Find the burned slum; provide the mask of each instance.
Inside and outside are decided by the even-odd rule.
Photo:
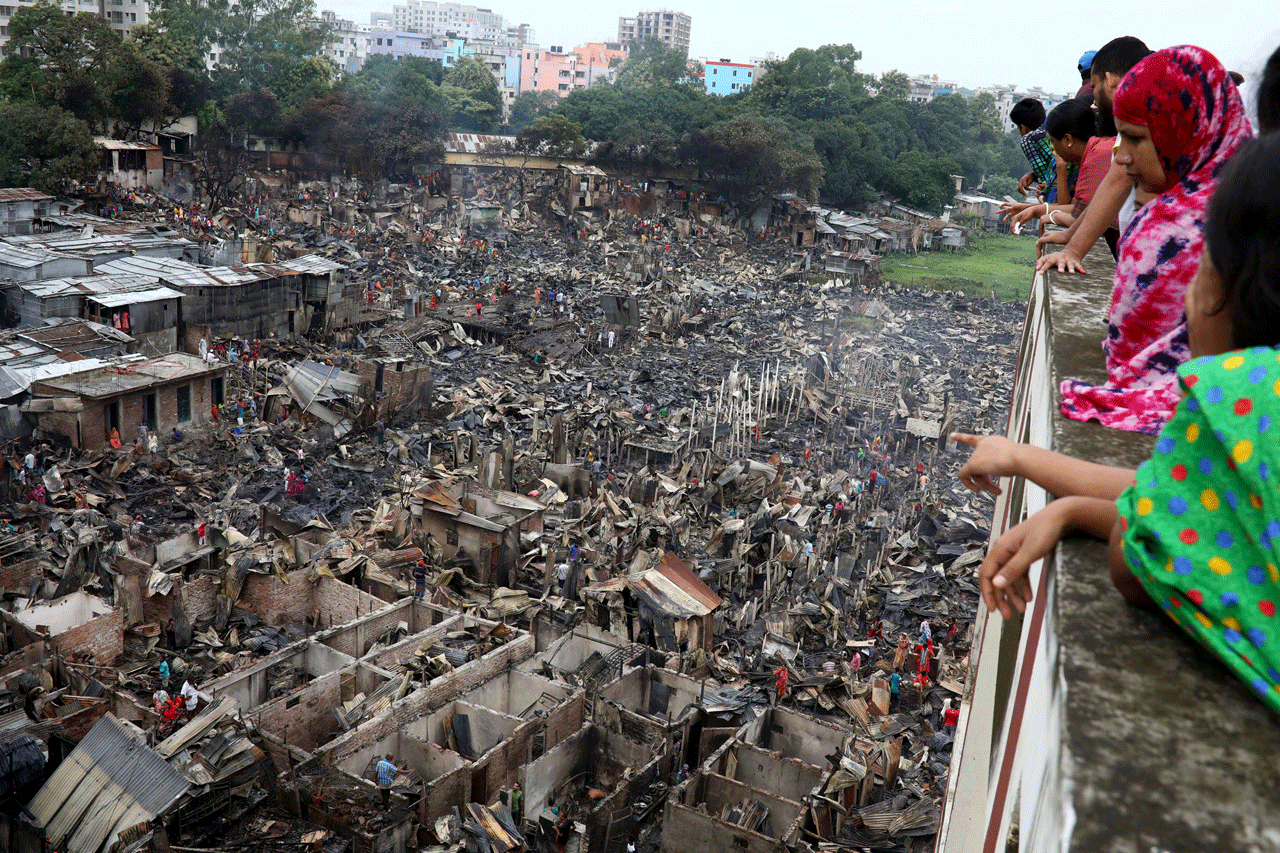
[[[991,505],[955,479],[964,457],[946,436],[1003,427],[1022,306],[948,293],[907,291],[879,279],[873,239],[943,240],[957,229],[932,221],[838,214],[781,196],[745,231],[743,213],[689,185],[637,182],[578,165],[531,172],[475,165],[442,170],[410,185],[305,180],[295,172],[255,171],[235,205],[210,216],[138,189],[62,199],[6,189],[30,221],[0,241],[4,319],[0,352],[7,499],[0,531],[0,779],[6,800],[0,837],[19,851],[449,851],[932,850],[953,742],[946,711],[962,700]]]

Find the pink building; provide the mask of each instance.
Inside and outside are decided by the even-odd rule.
[[[591,43],[577,49],[573,52],[564,52],[562,48],[553,47],[549,50],[524,49],[521,53],[520,91],[551,91],[563,97],[572,91],[586,88],[598,81],[612,79],[616,70],[609,65],[611,50],[604,44]],[[620,50],[615,52],[625,57]]]

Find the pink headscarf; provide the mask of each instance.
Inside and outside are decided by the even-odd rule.
[[[1202,227],[1218,174],[1233,154],[1253,136],[1240,95],[1227,71],[1213,55],[1198,47],[1180,46],[1157,51],[1131,69],[1116,90],[1113,111],[1116,118],[1148,128],[1171,186],[1139,210],[1122,235],[1108,320],[1108,338],[1103,342],[1109,381],[1100,387],[1069,379],[1062,383],[1062,414],[1077,420],[1097,419],[1105,426],[1155,435],[1179,402],[1175,368],[1190,357],[1182,296],[1196,272],[1203,247]]]

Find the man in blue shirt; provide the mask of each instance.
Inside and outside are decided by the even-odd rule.
[[[376,772],[377,784],[384,809],[389,807],[389,797],[396,773],[398,769],[393,760],[393,755],[389,752],[376,766]]]
[[[900,690],[901,674],[895,671],[892,675],[890,681],[890,690],[891,694],[890,701],[890,707],[895,707],[899,705],[900,701]]]

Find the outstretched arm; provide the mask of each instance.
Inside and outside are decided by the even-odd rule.
[[[1133,481],[1134,471],[1084,461],[1029,445],[1013,442],[1001,436],[978,436],[952,432],[951,439],[974,448],[972,456],[959,472],[962,483],[971,490],[1000,494],[999,476],[1020,476],[1032,481],[1057,497],[1082,496],[1114,501]]]

